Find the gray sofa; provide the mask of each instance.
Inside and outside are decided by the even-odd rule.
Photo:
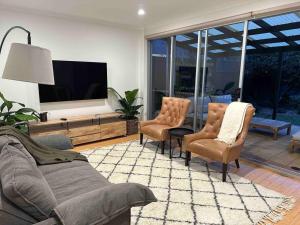
[[[0,191],[0,225],[27,225],[31,224],[42,225],[86,225],[91,224],[98,225],[102,224],[113,225],[130,225],[130,207],[146,205],[151,202],[156,201],[155,197],[149,189],[141,185],[135,184],[122,184],[118,185],[109,183],[101,174],[91,167],[89,163],[84,161],[75,160],[72,162],[38,166],[37,167],[46,181],[54,195],[55,207],[49,216],[43,216],[41,220],[33,214],[29,213],[31,209],[20,207],[20,202],[15,202],[11,201],[11,197],[4,193],[4,191],[7,185],[3,183],[5,176],[1,176]],[[61,149],[68,149],[73,147],[69,139],[59,136],[51,136],[53,137],[36,138],[37,142]],[[8,139],[13,139],[12,147],[19,147],[18,140],[11,137],[4,136],[0,136],[0,156],[2,155],[1,150],[7,146]],[[0,173],[5,169],[0,167]],[[40,207],[48,207],[44,205]]]

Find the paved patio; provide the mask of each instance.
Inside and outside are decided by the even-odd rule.
[[[291,167],[300,167],[300,148],[297,149],[296,152],[292,153],[289,152],[289,144],[292,136],[286,136],[286,131],[282,131],[279,133],[278,140],[272,140],[273,133],[257,129],[254,130],[250,130],[246,141],[245,146],[242,152],[242,157],[249,160],[253,160],[259,163],[259,162],[264,164],[273,165],[279,168],[288,169],[299,174],[300,177],[300,171],[292,170]],[[292,134],[300,130],[300,126],[292,126]]]

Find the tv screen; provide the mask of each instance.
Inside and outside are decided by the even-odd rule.
[[[96,99],[100,99],[107,98],[107,63],[89,62],[61,61],[54,60],[53,65],[55,85],[47,85],[39,84],[39,94],[41,103],[49,102],[68,101],[81,100]]]

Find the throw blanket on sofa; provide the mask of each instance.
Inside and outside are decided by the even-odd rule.
[[[56,149],[41,145],[32,140],[29,136],[10,126],[3,126],[5,127],[0,127],[0,136],[5,135],[9,135],[14,137],[18,139],[23,145],[26,149],[33,157],[39,165],[55,164],[57,163],[70,162],[74,160],[80,160],[87,161],[87,158],[79,153],[71,151],[64,151]]]
[[[225,113],[220,130],[220,131],[216,140],[224,142],[230,145],[232,145],[236,140],[236,139],[242,130],[245,116],[246,114],[247,108],[252,105],[248,103],[238,102],[233,102],[231,103],[230,103],[225,112]]]

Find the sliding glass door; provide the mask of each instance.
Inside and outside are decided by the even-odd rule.
[[[241,60],[242,53],[243,37],[244,23],[238,23],[214,28],[208,30],[207,59],[206,66],[207,64],[207,69],[205,89],[205,94],[210,97],[212,102],[229,103],[234,100],[237,100],[236,92],[239,87]]]
[[[150,50],[151,54],[150,61],[150,71],[151,75],[149,81],[150,79],[150,86],[149,91],[150,89],[149,108],[149,118],[154,118],[158,113],[160,111],[162,99],[165,96],[169,96],[170,84],[170,48],[171,38],[165,38],[163,39],[158,39],[150,41]]]
[[[197,103],[198,112],[197,113],[198,122],[195,126],[199,129],[201,129],[207,119],[208,111],[208,103],[229,103],[239,98],[239,88],[241,65],[244,27],[244,23],[238,23],[225,26],[217,27],[209,29],[203,32],[202,41],[204,44],[203,55],[201,65],[201,82],[199,82],[199,91]]]
[[[256,117],[260,117],[260,120],[270,124],[289,122],[293,125],[292,131],[300,131],[300,123],[300,12],[291,12],[289,13],[230,24],[199,31],[190,32],[166,38],[151,41],[151,73],[150,92],[151,118],[156,115],[160,108],[162,96],[172,96],[191,99],[192,103],[184,125],[192,128],[196,131],[202,128],[207,119],[209,103],[228,103],[239,100],[253,104],[256,109]],[[290,139],[283,130],[279,135],[285,138],[275,144],[265,136],[268,131],[259,130],[260,132],[249,132],[241,157],[270,165],[287,168],[294,167],[299,168],[299,159],[288,151]],[[265,120],[267,119],[279,120],[280,122]]]
[[[239,97],[239,88],[243,40],[244,23],[238,23],[225,26],[213,28],[207,30],[183,34],[164,39],[160,39],[151,41],[151,107],[151,118],[157,115],[161,105],[161,100],[163,96],[172,96],[190,99],[192,103],[184,125],[195,130],[200,129],[207,119],[208,107],[209,102],[229,103]]]
[[[193,109],[195,90],[196,74],[198,43],[198,31],[193,33],[189,33],[181,35],[177,35],[175,38],[176,42],[176,45],[174,54],[175,58],[175,62],[174,69],[175,71],[173,79],[173,94],[175,97],[186,98],[190,99],[192,103],[189,111],[184,125],[189,128],[193,128],[194,116],[194,109]]]
[[[295,12],[264,18],[253,20],[249,25],[245,71],[245,77],[243,95],[243,100],[252,103],[256,108],[256,116],[264,118],[273,119],[291,122],[295,125],[300,125],[300,34],[300,12]]]

